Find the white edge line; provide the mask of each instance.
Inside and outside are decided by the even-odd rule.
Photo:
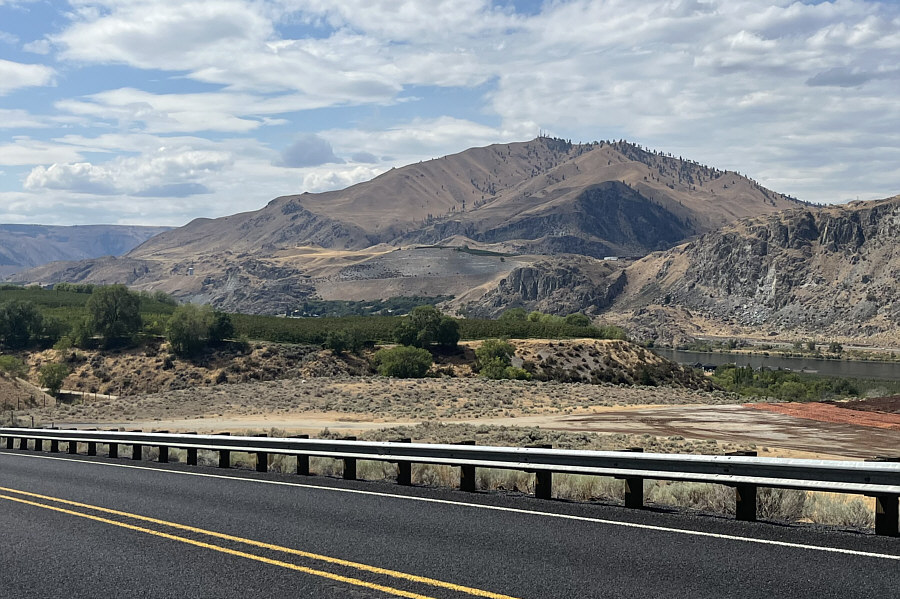
[[[0,452],[0,455],[72,462],[92,465],[125,468],[171,474],[184,475],[235,481],[249,482],[335,492],[381,497],[473,508],[584,522],[678,534],[808,550],[831,553],[900,561],[900,555],[894,555],[848,549],[827,547],[782,541],[682,529],[662,526],[619,521],[581,516],[481,504],[380,492],[280,481],[174,470],[141,466],[82,460],[60,457]]]

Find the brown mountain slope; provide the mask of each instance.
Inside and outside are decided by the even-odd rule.
[[[532,141],[479,148],[389,171],[370,181],[340,191],[279,197],[260,210],[212,220],[202,219],[152,239],[129,253],[132,258],[197,255],[223,251],[268,254],[275,250],[313,244],[328,248],[360,249],[383,243],[437,243],[456,234],[489,243],[539,239],[546,236],[574,236],[641,253],[668,246],[688,236],[713,229],[742,216],[770,213],[796,204],[734,173],[704,167],[688,161],[650,153],[626,143],[573,144],[542,137]],[[610,241],[611,231],[618,231],[622,223],[643,231],[643,224],[633,225],[636,212],[651,212],[650,221],[674,224],[651,239],[636,239],[632,229]],[[600,198],[615,203],[617,220],[598,218],[608,213]],[[592,205],[603,212],[590,215]]]

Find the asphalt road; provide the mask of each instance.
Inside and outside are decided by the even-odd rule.
[[[436,598],[488,597],[547,598],[616,597],[765,598],[896,597],[900,584],[900,539],[771,523],[741,523],[725,518],[536,499],[526,496],[401,487],[385,482],[351,482],[320,477],[300,477],[0,449],[0,597],[298,597],[333,598],[387,597]]]

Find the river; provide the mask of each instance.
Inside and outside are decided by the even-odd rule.
[[[851,361],[793,357],[767,356],[760,354],[721,353],[709,352],[683,351],[664,348],[651,348],[658,355],[682,364],[720,365],[734,362],[739,366],[750,366],[756,369],[763,367],[774,369],[779,368],[830,376],[865,379],[890,380],[900,380],[900,363],[890,362]]]

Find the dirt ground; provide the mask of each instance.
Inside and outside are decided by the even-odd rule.
[[[642,409],[625,412],[613,411],[591,415],[581,415],[559,418],[546,426],[565,430],[616,433],[620,432],[647,433],[654,435],[681,435],[688,438],[724,440],[736,442],[753,443],[762,448],[805,452],[827,456],[861,459],[884,455],[896,455],[900,450],[900,431],[844,423],[822,422],[742,405],[723,405],[719,406],[685,406]]]
[[[700,392],[683,389],[547,382],[495,381],[473,378],[402,380],[373,377],[338,376],[222,385],[36,409],[23,416],[34,416],[38,424],[69,425],[205,432],[279,429],[288,433],[320,434],[324,429],[346,435],[421,423],[439,423],[531,428],[560,431],[717,441],[756,446],[761,455],[855,459],[897,454],[900,447],[900,430],[867,426],[862,422],[828,422],[742,405],[743,398],[720,392]],[[832,408],[878,421],[893,415]]]
[[[764,403],[747,405],[753,408],[820,422],[855,425],[895,431],[900,431],[900,413],[886,413],[864,408],[849,408],[848,404],[858,402],[825,403],[814,402],[810,403],[780,403],[772,404]],[[895,449],[900,454],[900,442]]]

